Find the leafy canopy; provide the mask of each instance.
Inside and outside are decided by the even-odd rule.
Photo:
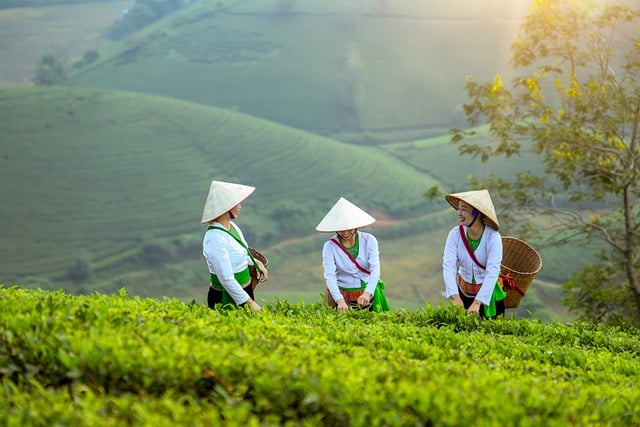
[[[506,84],[498,74],[492,82],[479,83],[469,77],[465,85],[471,101],[462,108],[471,125],[488,123],[494,140],[488,144],[461,143],[460,153],[479,157],[484,161],[496,156],[509,157],[531,151],[538,156],[542,167],[536,170],[524,170],[509,180],[492,177],[482,182],[474,181],[472,185],[488,187],[506,209],[506,220],[526,212],[543,219],[535,223],[536,237],[553,244],[569,241],[583,244],[594,239],[602,241],[606,250],[599,256],[606,273],[597,275],[605,282],[571,280],[566,287],[570,294],[567,300],[571,308],[588,318],[640,320],[640,211],[636,207],[640,192],[640,151],[638,147],[640,126],[640,11],[620,4],[571,0],[536,0],[522,25],[521,33],[512,44],[512,64],[518,73],[510,84]],[[608,292],[585,298],[588,288],[605,285],[615,288],[617,292]],[[618,300],[631,298],[635,305],[629,310],[621,304],[602,305],[610,297]],[[453,129],[453,142],[459,142],[474,132]],[[516,224],[522,233],[531,233],[534,229],[531,222]]]

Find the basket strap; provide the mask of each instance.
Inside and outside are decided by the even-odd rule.
[[[518,286],[514,283],[513,289],[517,291],[520,295],[524,297],[525,295],[525,291],[524,291]]]
[[[211,229],[220,230],[228,234],[238,243],[244,248],[247,250],[248,255],[253,263],[253,264],[258,272],[262,273],[262,272],[255,260],[248,246],[246,245],[229,231],[224,228],[216,226],[210,226],[206,229],[209,230],[213,230]]]
[[[513,278],[507,273],[508,274],[500,274],[500,278],[502,281],[503,287],[509,290],[512,289],[518,292],[521,296],[525,296],[525,291],[524,291],[518,286]]]
[[[462,223],[459,227],[461,238],[470,256],[474,262],[484,270],[486,270],[486,267],[478,261],[474,254],[474,252],[470,246],[470,245],[465,235],[463,226]]]
[[[525,296],[525,292],[518,286],[513,278],[507,274],[502,274],[502,273],[498,276],[503,279],[503,285],[508,289],[513,289],[517,291],[520,295]],[[465,236],[463,227],[461,224],[459,227],[461,238],[470,256],[475,263],[480,267],[486,271],[486,267],[478,261],[474,254],[473,250],[471,249],[470,245]]]

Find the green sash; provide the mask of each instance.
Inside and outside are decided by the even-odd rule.
[[[385,283],[381,280],[379,280],[375,289],[372,302],[373,306],[373,311],[377,312],[388,311],[391,309],[384,293]]]
[[[246,269],[237,273],[234,273],[234,277],[238,282],[241,285],[247,284],[250,280],[250,274],[248,266]],[[211,284],[214,289],[220,290],[224,291],[224,288],[219,280],[217,276],[212,273],[211,272],[210,277]]]
[[[496,301],[500,301],[506,298],[506,292],[503,288],[500,282],[496,282],[491,298],[490,304],[484,307],[484,313],[486,317],[496,317]]]
[[[386,296],[384,293],[385,284],[381,279],[377,283],[374,293],[372,297],[372,312],[378,312],[389,311],[390,309]],[[345,288],[338,286],[341,290],[351,291],[356,290],[362,290],[366,289],[367,283],[361,280],[361,288]]]
[[[261,271],[251,252],[245,243],[240,239],[228,230],[222,227],[214,226],[209,226],[207,230],[215,229],[223,231],[231,236],[235,240],[244,248],[246,249],[249,256],[253,263],[253,264],[258,272],[262,272]],[[244,282],[239,282],[242,283]]]
[[[226,307],[229,304],[236,305],[234,300],[224,288],[216,275],[210,272],[210,279],[212,287],[217,290],[222,291],[223,294],[221,304]],[[215,229],[224,231],[236,240],[241,246],[245,248],[257,271],[261,271],[251,252],[244,242],[228,230],[222,227],[214,226],[209,226],[207,230]],[[250,282],[251,278],[248,266],[246,269],[237,273],[234,273],[234,277],[240,285],[243,285]]]

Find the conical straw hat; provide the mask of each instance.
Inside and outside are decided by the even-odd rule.
[[[452,207],[457,210],[459,200],[463,201],[477,210],[484,215],[484,222],[496,230],[500,228],[496,213],[488,190],[485,189],[479,190],[456,193],[445,195],[445,198]]]
[[[372,224],[377,220],[349,201],[342,197],[340,198],[317,226],[316,230],[320,232],[333,232],[361,228]]]
[[[213,180],[211,183],[208,195],[204,207],[201,222],[203,224],[210,222],[246,199],[255,191],[255,187],[240,184],[217,181]]]

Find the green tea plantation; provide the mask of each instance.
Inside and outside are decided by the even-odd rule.
[[[175,299],[130,298],[124,288],[114,295],[97,294],[78,296],[58,291],[35,290],[0,286],[0,425],[7,426],[382,426],[545,426],[640,425],[640,342],[637,331],[584,323],[549,323],[509,318],[483,321],[456,308],[443,306],[375,313],[357,311],[342,314],[319,304],[294,304],[280,300],[255,313],[243,309],[215,311],[195,302],[185,303]]]

